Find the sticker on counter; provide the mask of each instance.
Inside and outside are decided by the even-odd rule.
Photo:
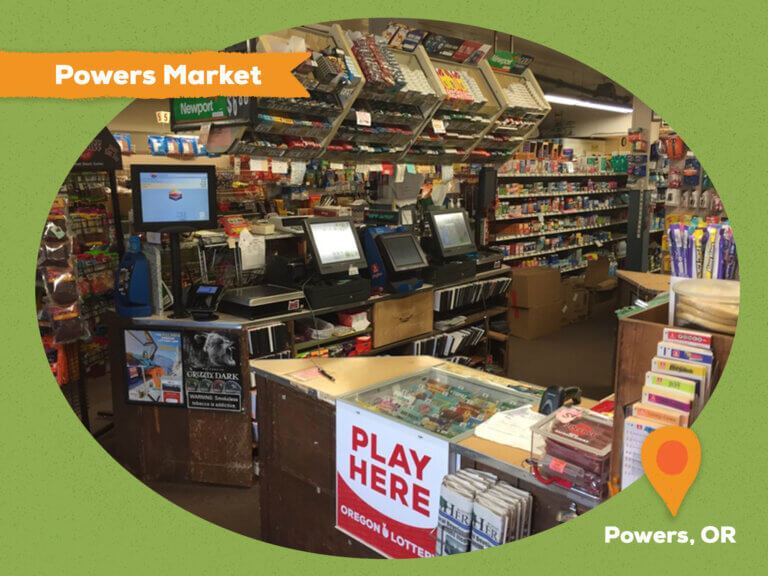
[[[181,332],[171,331],[125,330],[124,336],[126,363],[126,380],[128,401],[133,402],[152,404],[177,405],[183,406],[184,398]]]
[[[184,381],[187,392],[187,407],[193,409],[201,409],[232,412],[240,412],[242,408],[242,390],[241,375],[238,361],[240,356],[239,343],[239,333],[232,331],[186,331],[183,335]]]
[[[320,370],[316,367],[305,369],[290,373],[286,375],[289,379],[298,381],[303,382],[309,381],[317,378],[321,376]]]

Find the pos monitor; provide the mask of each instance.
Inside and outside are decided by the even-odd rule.
[[[132,165],[131,172],[134,219],[134,227],[138,231],[173,232],[183,232],[217,227],[216,211],[216,175],[214,166],[145,165]]]
[[[131,171],[134,223],[135,231],[146,232],[168,232],[170,237],[172,288],[174,303],[173,318],[183,318],[188,316],[184,305],[181,267],[180,232],[217,228],[216,209],[216,175],[214,166],[154,165],[132,165]]]
[[[390,273],[396,275],[420,270],[430,265],[415,236],[410,232],[390,232],[392,233],[381,234],[376,237],[385,265]]]
[[[442,259],[447,260],[475,252],[476,247],[472,237],[468,216],[464,209],[449,209],[447,210],[436,210],[428,213],[435,247]]]
[[[367,264],[361,244],[351,219],[347,218],[314,218],[303,221],[308,241],[317,270],[322,275],[330,275],[346,273],[356,275],[357,270],[366,268]]]

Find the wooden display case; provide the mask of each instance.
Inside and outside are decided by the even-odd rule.
[[[429,121],[437,107],[445,99],[445,94],[423,47],[419,46],[412,52],[388,48],[402,68],[421,71],[424,75],[432,91],[424,94],[404,91],[377,91],[368,83],[364,84],[350,110],[335,135],[336,140],[391,147],[389,152],[367,152],[362,150],[347,152],[328,150],[323,157],[331,159],[356,160],[396,161],[404,155]],[[353,129],[357,122],[356,114],[357,110],[371,113],[371,126],[387,127],[391,126],[409,130],[411,134],[360,134]],[[390,105],[411,108],[414,113],[411,118],[402,118],[388,112]],[[351,44],[346,31],[347,46]],[[355,58],[354,53],[350,50],[350,54]],[[357,68],[361,68],[356,59]]]
[[[275,52],[284,50],[284,43],[292,37],[302,38],[308,47],[315,51],[321,51],[327,48],[340,49],[354,66],[355,81],[350,84],[333,87],[329,86],[319,86],[318,89],[334,96],[338,102],[338,108],[333,115],[329,117],[305,104],[302,106],[302,99],[287,99],[296,104],[292,109],[283,108],[280,113],[290,118],[296,114],[310,118],[326,118],[331,120],[329,128],[321,130],[313,129],[309,133],[278,132],[276,133],[312,138],[319,144],[319,148],[310,148],[306,150],[287,150],[284,155],[290,158],[319,158],[334,137],[342,123],[349,113],[353,103],[364,87],[365,81],[353,57],[345,35],[338,24],[334,24],[329,27],[300,27],[281,31],[259,37],[256,48],[258,52]],[[270,104],[262,109],[269,112],[274,110],[274,105]],[[256,105],[257,111],[261,108],[260,103],[265,99],[258,99]],[[257,124],[254,131],[254,136],[260,135]],[[263,132],[268,134],[276,132]]]
[[[614,383],[615,403],[613,451],[611,457],[611,478],[620,478],[625,411],[632,404],[641,400],[646,371],[651,369],[651,361],[656,355],[658,342],[662,341],[664,328],[668,327],[668,304],[663,304],[620,319],[618,329]],[[713,332],[712,345],[715,361],[712,373],[712,383],[716,385],[728,360],[733,342],[733,336]]]
[[[428,122],[406,156],[407,160],[434,163],[460,162],[470,158],[470,153],[488,132],[502,111],[503,105],[499,97],[499,88],[491,68],[484,59],[479,65],[470,65],[432,57],[430,61],[434,70],[445,70],[450,73],[463,73],[475,81],[484,99],[483,103],[465,101],[450,99],[448,93],[442,103],[438,106],[430,120],[442,120],[445,126],[446,134],[438,134],[433,131]]]
[[[477,147],[487,149],[494,154],[493,159],[500,162],[514,154],[525,139],[532,134],[551,111],[551,107],[546,100],[542,91],[531,70],[527,69],[520,75],[493,70],[493,74],[495,81],[494,86],[498,91],[497,95],[502,103],[503,110],[482,140],[478,142]],[[522,85],[526,87],[538,105],[530,108],[522,108],[511,98],[508,89],[516,85]],[[505,121],[509,119],[519,120],[520,124],[513,127],[505,126]],[[498,138],[505,138],[507,142],[502,142]]]

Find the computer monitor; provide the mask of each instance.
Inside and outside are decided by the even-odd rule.
[[[445,259],[468,254],[476,251],[476,247],[473,239],[468,216],[464,209],[449,209],[447,210],[437,210],[429,212],[430,223],[434,242],[439,254]]]
[[[351,219],[347,218],[314,218],[303,221],[310,249],[318,272],[323,275],[329,275],[348,272],[366,268],[367,266],[361,244]]]
[[[398,274],[420,270],[427,267],[429,263],[415,236],[410,232],[392,232],[378,235],[376,239],[385,265],[390,273]]]
[[[216,175],[214,166],[146,165],[132,165],[131,169],[134,221],[136,231],[177,232],[216,228]]]

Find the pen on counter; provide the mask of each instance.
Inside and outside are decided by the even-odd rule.
[[[330,380],[334,382],[335,382],[335,378],[322,368],[318,366],[317,367],[318,371],[324,376]]]

